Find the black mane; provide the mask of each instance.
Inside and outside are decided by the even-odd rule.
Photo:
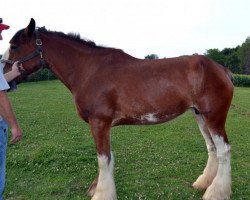
[[[81,38],[80,34],[74,33],[64,34],[66,33],[60,32],[47,30],[45,27],[42,27],[38,29],[39,32],[44,33],[50,33],[58,36],[63,38],[71,40],[76,41],[89,47],[101,49],[105,49],[106,47],[96,45],[94,41],[88,40]]]
[[[80,34],[74,33],[64,34],[66,33],[60,32],[47,30],[45,27],[40,27],[42,28],[38,28],[38,31],[42,33],[50,33],[54,35],[56,35],[63,38],[71,40],[76,41],[89,47],[99,49],[105,49],[108,47],[100,46],[96,45],[94,41],[88,40],[81,38]],[[15,42],[19,41],[21,35],[25,29],[21,29],[12,37],[11,41]]]

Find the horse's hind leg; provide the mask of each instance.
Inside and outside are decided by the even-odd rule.
[[[217,173],[212,183],[207,189],[203,197],[204,200],[213,200],[211,199],[220,200],[225,200],[230,199],[231,191],[231,170],[230,157],[231,155],[230,150],[230,146],[224,129],[212,129],[208,128],[211,133],[212,138],[217,150],[217,156],[219,163]]]
[[[204,170],[202,175],[199,176],[197,180],[193,183],[193,187],[197,189],[201,189],[202,190],[207,189],[207,187],[211,184],[213,180],[216,175],[218,167],[218,160],[216,154],[216,148],[214,144],[208,129],[206,125],[202,115],[197,113],[194,113],[194,115],[196,119],[200,130],[205,140],[208,152],[208,159],[207,164]]]
[[[231,191],[231,174],[230,155],[231,155],[230,151],[230,147],[227,136],[225,130],[225,125],[227,114],[231,100],[226,101],[226,94],[225,96],[224,103],[215,104],[209,108],[211,108],[209,112],[203,114],[205,122],[208,128],[208,130],[211,135],[211,137],[216,148],[216,153],[218,161],[218,169],[216,175],[211,184],[207,189],[203,197],[204,200],[225,200],[230,199]]]

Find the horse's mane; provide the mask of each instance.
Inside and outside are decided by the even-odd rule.
[[[80,34],[76,33],[70,33],[66,34],[62,32],[60,32],[48,30],[44,27],[42,27],[38,29],[39,32],[46,33],[50,33],[54,35],[56,35],[63,38],[78,42],[79,43],[83,44],[89,47],[99,49],[105,49],[108,47],[100,46],[96,45],[96,43],[94,41],[81,38]]]
[[[44,27],[39,27],[38,29],[38,33],[39,32],[47,34],[50,34],[54,36],[56,36],[67,39],[68,40],[74,41],[80,44],[86,45],[86,46],[91,48],[94,50],[107,50],[106,53],[108,52],[112,52],[112,53],[116,52],[117,53],[123,57],[124,56],[132,58],[135,58],[131,56],[123,51],[124,50],[113,48],[96,45],[97,44],[93,41],[81,38],[80,34],[74,33],[64,34],[66,33],[54,31],[49,30]],[[15,42],[16,41],[18,42],[20,39],[21,34],[22,34],[25,29],[21,29],[15,34],[11,40]]]

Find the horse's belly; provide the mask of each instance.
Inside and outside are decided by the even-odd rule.
[[[130,116],[117,118],[113,120],[112,124],[113,126],[122,125],[146,125],[163,123],[171,120],[182,114],[184,112],[166,113],[150,113],[145,113],[145,114]]]
[[[123,101],[119,102],[116,107],[118,108],[115,113],[113,121],[113,125],[130,124],[156,124],[165,122],[173,119],[185,112],[190,106],[192,104],[190,98],[186,95],[182,95],[178,90],[170,89],[164,92],[162,91],[157,95],[152,95],[148,94],[148,91],[143,92],[143,97],[139,95],[135,97],[130,99],[128,98],[124,98]]]

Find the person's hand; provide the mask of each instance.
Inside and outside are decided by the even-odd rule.
[[[22,139],[22,131],[20,127],[19,126],[17,127],[11,128],[12,135],[11,144],[16,144],[18,142]]]
[[[20,75],[22,70],[24,70],[22,66],[22,64],[21,64],[17,61],[12,65],[12,69],[11,72],[12,70],[12,74],[13,72],[16,77]]]

